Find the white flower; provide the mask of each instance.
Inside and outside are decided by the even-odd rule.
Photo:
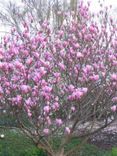
[[[3,133],[2,135],[1,133],[0,138],[4,138],[5,137]]]

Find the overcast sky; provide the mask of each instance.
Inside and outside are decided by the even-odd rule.
[[[99,2],[103,2],[105,6],[107,6],[112,5],[113,7],[112,12],[113,10],[113,17],[116,18],[117,18],[117,0],[100,0],[101,1]],[[86,3],[88,1],[92,2],[91,3],[91,7],[90,8],[92,12],[98,12],[100,8],[99,5],[98,1],[100,1],[98,0],[82,0]],[[20,5],[21,5],[21,0],[3,0],[5,1],[1,0],[0,1],[2,3],[6,2],[4,3],[6,3],[10,1],[15,2]],[[3,27],[5,26],[0,26],[0,31],[3,31],[7,29]],[[1,10],[3,7],[0,8]]]
[[[100,0],[101,1],[101,2],[105,1],[103,2],[107,5],[113,4],[111,5],[117,6],[117,0]],[[93,6],[97,5],[97,3],[99,0],[88,0],[84,0],[84,2],[87,1],[89,1],[93,3],[95,5]],[[12,0],[10,1],[21,2],[21,0],[20,0]],[[10,0],[5,0],[6,2]],[[63,0],[61,0],[61,1],[62,1]]]
[[[98,1],[104,2],[105,5],[113,5],[114,8],[117,7],[117,0],[82,0],[85,2],[90,1],[92,5],[93,10],[97,9],[99,6]],[[3,0],[5,1],[3,2],[13,1],[11,2],[21,3],[21,0]],[[4,1],[2,0],[0,0],[2,2]],[[61,0],[61,1],[62,1],[63,0]]]

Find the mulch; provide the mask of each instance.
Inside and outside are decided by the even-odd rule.
[[[103,131],[101,132],[100,132],[94,135],[89,138],[88,142],[95,145],[100,148],[103,149],[109,150],[113,148],[111,147],[117,147],[117,130],[116,132],[110,131]]]

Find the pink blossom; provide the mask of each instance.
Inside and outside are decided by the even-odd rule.
[[[52,92],[52,87],[47,86],[46,85],[43,89],[44,92],[48,93]]]
[[[83,58],[84,55],[82,53],[78,52],[77,54],[77,58]]]
[[[71,108],[71,109],[73,113],[76,109],[73,105]]]
[[[65,65],[62,63],[60,63],[58,64],[61,70],[65,70]]]
[[[22,93],[29,93],[31,91],[31,87],[27,85],[21,85],[21,89]]]
[[[3,89],[0,85],[0,97],[4,96],[3,95]]]
[[[39,81],[41,78],[41,74],[37,72],[34,74],[34,76],[33,80],[36,82],[40,82]]]
[[[117,74],[113,73],[112,75],[111,73],[111,80],[116,81],[117,81]]]
[[[14,64],[16,68],[16,69],[21,70],[25,69],[24,68],[23,64],[17,60],[17,62],[16,60]]]
[[[111,109],[114,113],[117,109],[117,106],[115,105],[114,104],[111,108]]]
[[[90,80],[95,81],[99,80],[99,75],[92,75],[94,76],[90,76]]]
[[[115,66],[117,66],[117,61],[113,61],[112,65]]]
[[[48,125],[51,125],[52,123],[50,117],[49,116],[47,117],[46,118]]]
[[[75,87],[73,85],[69,85],[68,88],[70,92],[73,92]]]
[[[10,82],[5,82],[5,86],[8,87],[10,87]]]
[[[80,46],[77,42],[75,45],[74,43],[74,48],[78,49]]]
[[[26,50],[22,50],[24,51],[22,52],[24,56],[28,56],[29,54],[30,53]]]
[[[55,102],[52,107],[55,111],[59,109],[59,105],[60,106],[58,102]]]
[[[61,77],[60,73],[56,72],[55,74],[54,72],[54,77],[56,78],[56,82],[59,82],[61,78],[60,75]]]
[[[57,102],[59,101],[59,97],[57,95],[55,98],[56,103]]]
[[[10,93],[10,90],[7,89],[6,92],[6,94],[10,95],[11,91]]]
[[[43,132],[46,136],[47,135],[49,134],[50,130],[46,128],[43,130]]]
[[[90,65],[85,65],[87,66],[83,68],[84,73],[88,73],[92,70],[92,66]]]
[[[32,101],[30,97],[29,98],[25,100],[26,105],[31,106],[32,105]]]
[[[27,58],[26,63],[27,65],[31,65],[33,61],[33,59],[34,58],[31,57]]]
[[[21,104],[22,100],[22,96],[21,95],[17,95],[16,98],[16,102],[19,104]]]
[[[83,97],[83,92],[78,90],[77,88],[72,94],[71,96],[73,100],[77,100],[81,99],[82,95]]]
[[[71,101],[74,99],[72,95],[69,95],[67,99]]]
[[[39,69],[40,73],[42,76],[46,74],[46,71],[44,67],[40,67]]]
[[[117,102],[117,97],[113,97],[112,100],[113,102]]]
[[[4,54],[0,53],[0,60],[3,59],[3,55]]]
[[[65,132],[68,134],[70,134],[71,131],[69,127],[65,127]]]
[[[82,89],[83,93],[87,93],[88,92],[88,88],[82,88],[81,91]]]
[[[94,26],[90,26],[89,30],[90,30],[91,33],[95,33],[96,31],[95,27]]]
[[[46,105],[48,106],[44,106],[44,111],[45,113],[49,113],[50,109],[50,106]]]
[[[11,99],[13,103],[11,104],[15,105],[13,104],[20,105],[22,104],[22,99],[21,95],[16,95],[18,96],[14,97]]]
[[[43,79],[41,82],[42,87],[43,87],[47,86],[47,82]]]
[[[28,112],[28,117],[31,117],[32,115],[32,114],[29,110]]]
[[[61,119],[56,119],[56,124],[59,126],[61,126],[63,122]]]

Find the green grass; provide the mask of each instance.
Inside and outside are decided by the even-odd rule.
[[[4,134],[6,136],[2,139],[0,139],[0,156],[42,156],[40,155],[45,156],[41,154],[42,152],[42,150],[38,150],[33,144],[32,141],[21,133],[19,132],[8,130],[6,130],[2,131],[4,130],[0,131],[0,134]]]
[[[38,149],[33,145],[32,141],[25,136],[19,132],[8,130],[0,131],[0,135],[3,134],[5,135],[5,138],[1,139],[0,140],[0,156],[46,156],[46,154],[42,152],[44,151]],[[79,154],[78,150],[76,150],[73,155],[69,155],[71,156],[117,156],[117,148],[113,148],[112,151],[101,150],[96,147],[96,146],[88,144],[85,144]],[[70,143],[67,145],[65,149],[67,150],[70,149],[76,145],[80,143],[80,142],[77,138],[73,138]],[[56,150],[59,145],[59,139],[54,139],[54,146]]]

